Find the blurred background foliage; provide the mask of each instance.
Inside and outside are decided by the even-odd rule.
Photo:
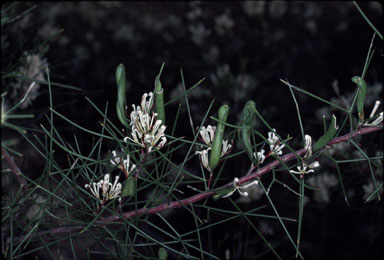
[[[281,136],[295,136],[290,145],[302,146],[296,110],[288,89],[278,79],[287,79],[293,84],[336,103],[345,104],[353,97],[355,86],[351,81],[352,76],[361,74],[373,32],[351,2],[258,1],[224,2],[185,1],[179,2],[37,2],[9,3],[2,6],[2,10],[12,5],[8,12],[8,17],[16,17],[24,11],[33,8],[30,12],[1,27],[2,73],[17,71],[30,78],[46,79],[44,68],[49,65],[52,81],[81,88],[82,93],[54,88],[54,103],[58,111],[75,122],[89,129],[100,129],[100,116],[81,96],[87,96],[100,107],[104,107],[107,100],[110,104],[110,119],[117,123],[114,108],[116,97],[115,68],[120,62],[126,66],[128,87],[127,104],[137,104],[142,94],[153,90],[155,77],[162,63],[166,63],[162,78],[166,101],[183,93],[180,74],[182,68],[187,88],[204,78],[202,85],[189,94],[189,101],[195,126],[199,125],[211,101],[215,98],[214,111],[223,103],[230,105],[229,123],[238,123],[244,103],[251,98],[255,101],[258,109]],[[305,212],[302,247],[303,252],[310,257],[327,257],[332,251],[332,256],[342,258],[361,256],[368,257],[382,255],[383,230],[379,220],[382,215],[382,201],[363,205],[370,184],[364,170],[368,166],[362,163],[358,168],[355,164],[341,167],[342,173],[356,175],[346,186],[352,207],[346,206],[334,168],[330,167],[317,176],[312,177],[311,184],[322,188],[321,193],[309,192]],[[338,113],[321,103],[302,94],[297,94],[305,131],[313,136],[322,134],[322,114],[329,119],[332,113]],[[382,41],[375,39],[374,46],[376,51],[365,79],[368,84],[367,103],[370,109],[382,93]],[[49,101],[45,84],[31,92],[30,99],[21,109],[34,111],[39,120],[46,114]],[[76,133],[82,153],[90,151],[91,136],[57,119],[56,125],[63,135],[71,140]],[[286,190],[277,188],[271,192],[278,202],[287,201],[279,204],[282,216],[295,216],[297,199],[293,194],[286,195]],[[2,79],[2,88],[11,94],[14,103],[20,99],[29,84],[17,78]],[[358,3],[375,26],[382,29],[382,6],[377,2]],[[265,235],[273,237],[272,241],[285,244],[285,236],[279,225],[260,221],[258,225]],[[36,155],[31,154],[20,161],[22,170],[29,168],[32,175],[38,176],[40,164]],[[186,120],[176,130],[177,136],[192,137],[184,105],[181,120]],[[378,141],[366,136],[358,140],[374,144],[366,147],[371,156],[383,154]],[[360,156],[347,151],[348,145],[331,150],[341,159]],[[234,238],[242,244],[245,225],[236,229],[226,226]],[[175,118],[178,101],[166,107],[169,123]],[[241,246],[225,245],[220,246],[224,258],[224,248],[235,248],[234,256],[243,257]],[[247,171],[248,163],[233,166],[240,177]],[[172,160],[183,160],[183,149]],[[233,178],[229,161],[227,177]],[[268,130],[259,122],[260,132]],[[260,194],[255,191],[255,198],[260,199]],[[377,176],[382,182],[382,173]]]

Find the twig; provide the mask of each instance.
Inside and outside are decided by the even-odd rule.
[[[176,208],[192,204],[201,200],[215,195],[215,191],[211,190],[203,193],[197,194],[188,198],[178,201],[167,202],[152,208],[143,208],[127,212],[121,215],[125,218],[129,218],[137,215],[146,214],[155,214],[169,209]],[[240,178],[238,184],[240,184],[251,181],[269,172],[281,164],[281,162],[287,162],[296,158],[296,155],[302,155],[306,153],[304,148],[292,153],[280,157],[280,161],[276,160],[272,162],[260,169],[254,171],[249,175]],[[344,142],[353,137],[366,134],[377,131],[382,130],[382,123],[377,127],[365,127],[351,134],[347,134],[334,139],[327,144],[329,145]],[[48,234],[57,234],[71,232],[85,228],[85,226],[71,226],[67,227],[56,228],[48,231],[43,231],[33,235],[32,237]],[[111,216],[104,219],[96,221],[97,224],[104,224],[121,221],[121,216]],[[218,188],[218,189],[233,186],[233,181],[232,181]],[[26,235],[19,237],[14,237],[15,240],[21,241]],[[7,247],[10,243],[9,236],[6,243]]]
[[[22,173],[15,163],[13,159],[5,149],[2,145],[2,155],[5,159],[7,162],[10,169],[16,176],[16,178],[21,187],[22,188],[23,188],[25,193],[27,193],[29,189],[29,186],[25,179],[24,180],[23,175]]]
[[[359,135],[364,135],[373,132],[377,131],[382,130],[382,124],[378,127],[366,127],[359,130],[350,134],[350,133],[331,140],[327,145],[329,146],[338,143],[346,141],[349,139]],[[251,181],[261,176],[270,171],[274,168],[280,165],[280,161],[276,160],[269,164],[259,170],[251,172],[250,175],[244,177],[239,179],[239,184],[245,183],[246,182]],[[291,160],[295,158],[297,156],[293,153],[291,153],[284,156],[280,157],[281,162],[286,162]],[[295,152],[298,155],[302,155],[306,152],[305,148],[303,148]]]

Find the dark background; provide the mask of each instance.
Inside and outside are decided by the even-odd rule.
[[[257,103],[257,108],[281,136],[301,136],[296,111],[289,89],[278,79],[288,79],[291,83],[326,99],[341,100],[356,89],[350,78],[355,75],[361,75],[373,31],[351,2],[224,2],[60,2],[21,3],[14,9],[15,14],[37,4],[33,11],[14,22],[2,28],[2,35],[7,35],[6,39],[2,38],[2,63],[19,61],[18,57],[40,53],[49,63],[52,81],[82,88],[82,93],[54,88],[54,101],[58,111],[77,123],[89,129],[98,130],[101,117],[81,96],[87,96],[102,109],[108,100],[110,119],[120,125],[114,113],[116,98],[115,69],[120,62],[126,66],[128,87],[126,104],[138,104],[142,94],[153,90],[155,78],[162,63],[166,63],[161,79],[167,101],[182,93],[180,72],[182,68],[187,89],[204,77],[204,83],[190,94],[190,106],[195,126],[199,125],[211,101],[216,98],[211,115],[224,103],[231,106],[229,123],[239,123],[242,107],[251,98]],[[334,187],[330,192],[331,199],[327,204],[311,200],[306,206],[304,216],[302,253],[309,258],[375,258],[383,255],[382,246],[382,202],[363,203],[362,185],[369,179],[365,164],[344,166],[347,182],[347,190],[352,191],[350,208],[345,203],[340,186]],[[238,229],[229,224],[220,226],[213,244],[216,254],[224,259],[224,248],[231,248],[232,256],[242,258],[258,254],[257,246],[263,244],[255,237],[243,238],[247,223],[242,221],[242,226]],[[324,108],[324,104],[305,95],[296,92],[306,132],[318,137],[322,131],[321,117],[317,112]],[[376,100],[382,97],[382,41],[376,36],[374,43],[375,53],[365,78],[369,86],[376,86],[375,91],[369,92],[371,101],[367,110],[367,115]],[[278,187],[272,193],[281,215],[295,217],[297,212],[297,197]],[[76,133],[82,151],[86,153],[92,148],[89,144],[92,137],[58,120],[57,124],[69,142]],[[274,234],[267,238],[279,244],[277,250],[284,257],[292,256],[292,247],[279,223],[273,221]],[[382,6],[377,2],[363,2],[359,4],[376,28],[382,28]],[[184,104],[179,126],[176,130],[177,136],[192,137]],[[34,110],[48,106],[47,89],[41,86],[41,93],[29,109]],[[380,134],[379,140],[365,136],[358,141],[376,145],[366,147],[372,157],[376,151],[382,151]],[[172,123],[180,100],[167,107],[167,119]],[[242,243],[244,239],[254,240],[255,248],[247,251],[250,255],[243,255]],[[245,156],[236,167],[236,171],[245,174],[247,167]],[[300,137],[291,142],[291,146],[301,147]],[[335,91],[331,83],[338,81],[340,97]],[[266,134],[267,128],[258,122],[259,131]],[[181,160],[185,151],[181,150],[173,160]],[[46,41],[48,48],[35,48]],[[330,164],[328,171],[335,175],[335,170]],[[291,225],[290,230],[295,234],[296,225]],[[331,112],[325,109],[328,120]],[[229,205],[224,202],[220,202],[223,208]],[[355,174],[351,181],[348,174]],[[31,165],[23,162],[23,168]],[[261,201],[267,204],[265,195]],[[343,115],[335,110],[337,116]],[[220,243],[215,241],[224,238]]]

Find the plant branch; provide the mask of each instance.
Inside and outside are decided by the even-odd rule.
[[[127,212],[122,214],[123,218],[128,218],[139,215],[146,214],[155,214],[169,209],[176,208],[192,204],[201,200],[215,195],[214,189],[178,201],[167,202],[152,208],[143,208]],[[296,158],[296,154],[300,156],[305,154],[305,149],[303,148],[295,152],[280,157],[280,160],[276,160],[257,170],[252,171],[250,174],[240,178],[237,184],[245,183],[256,179],[269,172],[273,169],[277,167],[283,162],[287,162]],[[338,143],[344,142],[356,136],[363,135],[382,130],[382,124],[380,124],[376,127],[365,127],[355,132],[332,139],[328,144],[329,146]],[[33,237],[38,235],[67,233],[85,228],[85,226],[70,226],[68,227],[63,227],[57,228],[47,231],[43,231],[33,235]],[[121,216],[111,216],[95,222],[99,224],[116,223],[117,221],[121,221]],[[219,189],[234,186],[233,181],[232,181],[218,188]],[[20,241],[27,236],[22,236],[18,238],[17,237],[13,238]],[[11,243],[9,237],[6,242],[7,246]]]
[[[251,172],[249,175],[239,179],[239,184],[245,183],[246,182],[251,181],[261,176],[270,171],[274,168],[280,165],[280,162],[288,162],[296,157],[295,153],[291,153],[280,157],[280,161],[279,160],[276,160],[272,162],[264,167],[258,170]],[[377,131],[382,130],[382,124],[377,127],[366,127],[352,133],[348,134],[332,139],[326,146],[330,146],[337,143],[344,142],[356,136],[360,135],[364,135],[373,132]],[[302,155],[306,152],[305,148],[303,148],[295,152],[298,155]]]
[[[5,149],[2,145],[2,155],[5,159],[7,162],[10,169],[16,176],[17,181],[24,190],[25,193],[27,193],[29,189],[29,186],[25,179],[24,180],[23,175],[22,173],[16,164],[13,159]]]

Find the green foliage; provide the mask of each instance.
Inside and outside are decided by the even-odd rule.
[[[332,117],[332,119],[328,129],[324,135],[323,135],[315,142],[313,150],[316,151],[317,151],[325,147],[334,137],[339,127],[336,124],[336,118],[333,114]]]
[[[353,78],[352,76],[352,82],[356,83],[358,87],[357,103],[357,109],[360,122],[364,121],[364,106],[366,97],[367,89],[367,85],[364,79],[358,76],[354,76]]]
[[[156,108],[157,118],[162,121],[162,125],[165,125],[166,121],[165,120],[165,115],[164,96],[164,92],[160,79],[161,74],[165,63],[163,63],[160,70],[159,74],[156,76],[155,83],[155,91],[154,89],[155,99]]]
[[[62,93],[71,93],[73,100],[80,96],[79,88],[50,81],[59,79],[58,74],[44,68],[45,80],[23,76],[22,80],[28,88],[15,90],[16,96],[12,95],[13,84],[21,78],[16,63],[2,67],[2,80],[5,84],[1,94],[2,104],[2,221],[3,259],[41,258],[58,259],[234,259],[238,256],[251,259],[312,258],[311,233],[320,244],[325,231],[317,221],[318,212],[330,210],[318,197],[332,199],[333,205],[338,205],[343,196],[348,206],[355,212],[358,198],[369,206],[357,204],[362,213],[377,207],[378,211],[370,211],[369,217],[375,219],[382,206],[382,192],[383,150],[378,141],[382,139],[382,123],[355,126],[354,122],[364,120],[363,108],[369,106],[369,89],[363,79],[371,77],[366,72],[373,53],[370,46],[362,76],[351,78],[358,86],[351,100],[336,101],[331,96],[295,86],[284,80],[289,89],[296,107],[297,117],[285,118],[288,110],[295,110],[293,106],[280,107],[281,100],[293,100],[263,89],[254,99],[247,102],[223,98],[224,89],[209,103],[203,103],[204,91],[211,87],[210,81],[203,87],[203,78],[190,85],[181,70],[181,91],[164,101],[162,82],[169,88],[168,79],[173,77],[174,70],[160,80],[164,63],[155,79],[154,98],[155,105],[147,114],[157,113],[157,117],[144,119],[161,120],[161,124],[151,124],[151,129],[138,139],[148,143],[156,136],[155,127],[167,126],[165,145],[150,152],[131,139],[135,126],[127,118],[131,107],[127,98],[132,94],[126,84],[130,76],[121,63],[115,70],[117,93],[116,111],[104,98],[101,105],[95,101],[98,97],[91,93],[82,106],[92,109],[97,116],[92,118],[96,125],[72,118],[67,109],[71,104],[58,101]],[[306,169],[308,174],[294,175],[292,169],[309,167],[303,146],[304,134],[313,135],[323,131],[322,121],[313,119],[314,110],[302,104],[307,100],[318,102],[334,113],[328,127],[314,145],[314,154],[310,159],[319,160],[319,169]],[[213,189],[206,185],[208,177],[195,152],[210,147],[199,139],[199,129],[211,119],[217,122],[215,135],[209,156],[209,167],[215,171]],[[24,110],[22,106],[37,84],[41,84],[42,107]],[[2,10],[2,27],[9,25],[19,17],[9,13],[13,4]],[[263,163],[249,165],[249,158],[254,162],[253,153],[263,149],[267,152]],[[233,140],[231,152],[222,157],[222,145],[226,129],[226,136]],[[219,107],[217,119],[212,116],[214,102],[230,104],[233,117],[229,117],[229,104]],[[336,179],[331,196],[325,194],[330,192],[326,176]],[[282,156],[272,152],[273,145],[285,145]],[[264,91],[280,106],[265,101]],[[223,19],[214,21],[219,31]],[[364,221],[348,225],[353,230]],[[359,118],[353,113],[355,100]],[[118,122],[110,116],[116,112]],[[115,95],[115,88],[106,88]],[[170,26],[158,23],[159,28]],[[111,149],[116,156],[111,159]],[[291,137],[283,138],[288,132]],[[32,10],[28,8],[21,15]]]
[[[115,78],[116,76],[117,89],[118,87],[117,95],[116,112],[118,117],[120,121],[124,126],[129,127],[126,116],[125,115],[125,103],[126,96],[125,98],[126,86],[126,75],[125,68],[123,64],[119,64],[116,69],[116,73]]]
[[[160,260],[166,260],[168,256],[167,250],[165,248],[161,247],[162,248],[159,248],[158,252],[158,256]]]
[[[242,125],[243,127],[241,131],[243,144],[246,149],[248,156],[249,157],[252,162],[253,160],[253,151],[251,143],[251,132],[253,128],[254,119],[255,117],[256,105],[254,101],[250,100],[246,103],[246,104],[243,109],[242,118]]]
[[[134,197],[136,194],[136,178],[134,177],[128,177],[128,178],[125,182],[122,189],[121,196],[122,198],[127,197]]]
[[[209,158],[210,158],[209,165],[212,172],[218,166],[220,159],[222,151],[222,146],[224,134],[226,120],[227,120],[229,110],[229,106],[227,105],[223,105],[219,108],[218,113],[218,117],[219,121],[217,123],[215,134]]]

